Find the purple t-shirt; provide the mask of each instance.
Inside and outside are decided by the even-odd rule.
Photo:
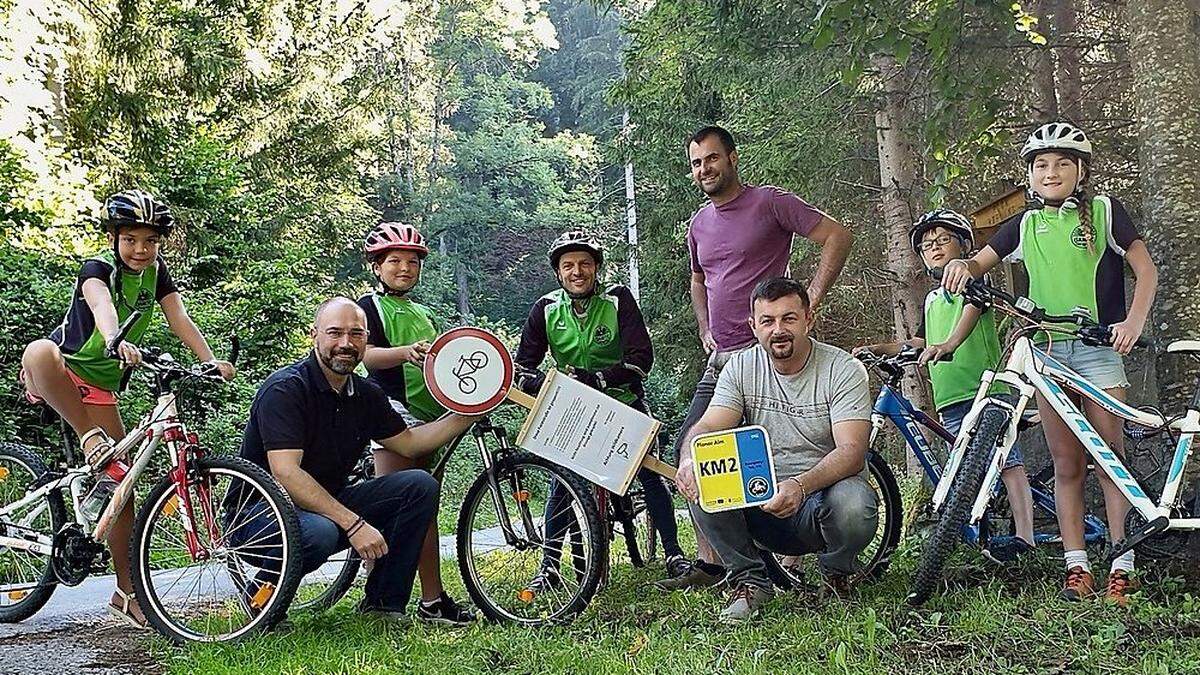
[[[820,211],[792,193],[773,186],[747,186],[736,198],[722,205],[707,204],[692,217],[687,236],[692,271],[704,273],[707,293],[709,324],[718,350],[726,351],[740,348],[753,343],[754,337],[748,323],[751,294],[755,285],[763,279],[787,275],[793,235],[808,236],[824,216]]]

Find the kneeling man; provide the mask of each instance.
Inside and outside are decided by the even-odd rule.
[[[865,368],[847,352],[808,337],[813,317],[805,288],[792,279],[776,278],[761,282],[753,291],[751,323],[758,344],[735,355],[720,374],[712,401],[699,422],[691,428],[682,447],[688,448],[695,435],[751,424],[763,425],[772,441],[778,483],[777,494],[761,507],[710,514],[698,508],[695,472],[689,450],[683,454],[676,481],[681,492],[689,499],[695,520],[723,561],[732,595],[720,618],[729,623],[751,618],[774,593],[759,547],[784,555],[816,554],[827,585],[840,595],[849,590],[849,578],[856,570],[857,558],[876,534],[877,508],[875,493],[865,479],[865,454],[868,447],[872,405]],[[724,576],[698,565],[691,573],[690,587],[716,586]]]

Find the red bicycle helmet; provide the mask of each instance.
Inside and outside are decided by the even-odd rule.
[[[429,249],[419,231],[413,226],[398,222],[382,222],[373,228],[366,236],[364,246],[364,253],[369,259],[373,259],[383,253],[393,250],[403,250],[416,252],[422,261],[429,253]]]

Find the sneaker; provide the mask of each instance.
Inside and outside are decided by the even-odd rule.
[[[773,589],[765,589],[749,584],[741,584],[730,594],[728,605],[719,613],[719,621],[723,623],[741,623],[754,617],[762,606],[773,598],[774,594]]]
[[[1078,602],[1095,594],[1093,575],[1080,566],[1068,569],[1066,582],[1060,594],[1061,599],[1073,602]]]
[[[724,580],[725,576],[724,569],[719,567],[719,573],[713,568],[717,567],[698,563],[692,563],[690,571],[680,576],[654,582],[654,586],[661,590],[668,591],[683,590],[697,588],[707,588],[716,586]]]
[[[432,604],[427,604],[423,601],[418,602],[417,618],[426,623],[460,627],[469,625],[476,620],[475,614],[468,608],[458,603],[443,591]]]
[[[691,572],[694,566],[691,560],[680,554],[668,556],[665,562],[665,567],[668,578],[674,579],[685,575]]]
[[[1124,570],[1112,570],[1107,578],[1106,589],[1104,599],[1121,607],[1127,607],[1129,603],[1129,599],[1128,594],[1134,592],[1137,587],[1136,582],[1130,578],[1129,573]]]
[[[531,596],[551,590],[560,590],[565,586],[558,570],[554,567],[546,566],[541,568],[535,577],[530,581],[525,590],[529,592]]]
[[[982,551],[985,557],[998,564],[1004,564],[1014,562],[1022,555],[1034,550],[1034,546],[1022,538],[1014,536],[996,543],[992,543]]]

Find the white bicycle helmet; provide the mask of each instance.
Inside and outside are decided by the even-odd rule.
[[[1092,146],[1090,141],[1082,130],[1067,122],[1055,122],[1039,126],[1028,138],[1020,152],[1020,156],[1026,163],[1030,163],[1039,154],[1046,152],[1059,152],[1071,155],[1084,161],[1090,161],[1092,156]]]
[[[967,251],[974,249],[973,228],[970,219],[950,209],[937,209],[924,214],[917,219],[909,230],[910,245],[914,253],[920,253],[920,245],[921,239],[926,232],[935,228],[940,227],[950,230],[954,234],[959,237]]]

